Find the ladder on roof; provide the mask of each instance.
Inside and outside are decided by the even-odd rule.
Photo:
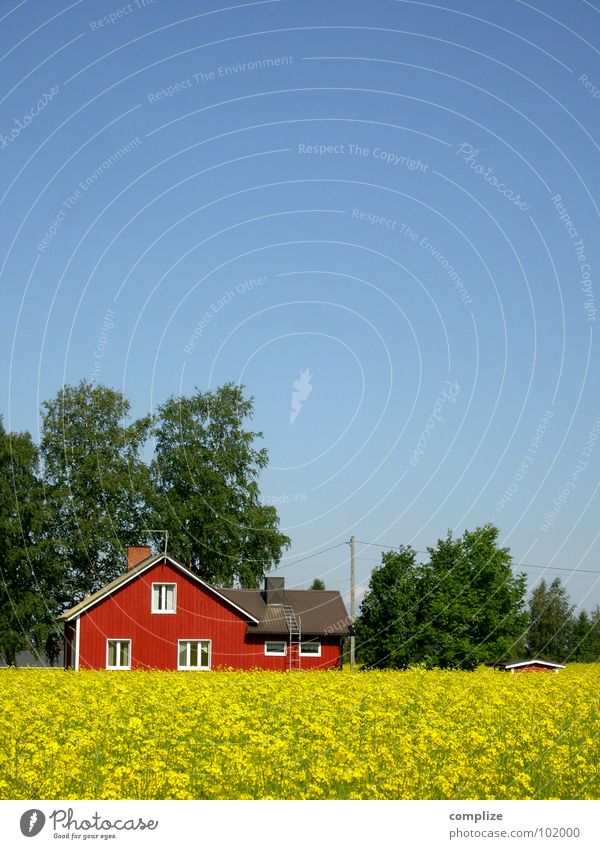
[[[300,645],[301,641],[301,621],[289,604],[283,604],[283,610],[289,633],[289,642],[288,665],[289,670],[301,670],[301,665]]]

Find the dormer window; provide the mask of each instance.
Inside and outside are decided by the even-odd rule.
[[[176,583],[152,583],[152,613],[176,613]]]

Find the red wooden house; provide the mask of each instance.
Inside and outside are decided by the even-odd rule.
[[[352,633],[347,611],[338,591],[285,590],[283,577],[266,577],[264,590],[222,588],[211,586],[167,554],[152,555],[148,546],[128,549],[128,571],[63,614],[65,633],[65,667],[76,669],[115,669],[209,670],[219,668],[249,669],[258,667],[271,670],[336,668],[341,665],[342,640]]]

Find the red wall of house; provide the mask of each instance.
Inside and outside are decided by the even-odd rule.
[[[247,623],[243,616],[213,593],[164,561],[136,577],[81,615],[79,642],[79,669],[106,668],[106,639],[131,639],[131,665],[133,669],[155,668],[177,670],[178,639],[208,639],[212,641],[211,669],[229,667],[240,669],[260,668],[283,671],[288,668],[288,657],[264,656],[265,637],[246,634]],[[321,639],[321,657],[301,657],[302,669],[320,669],[338,666],[340,661],[339,638],[325,637]],[[176,613],[153,614],[150,609],[153,582],[177,583]]]
[[[554,673],[557,671],[555,668],[539,665],[532,664],[527,666],[514,668],[514,673],[516,674],[539,673],[537,672],[546,673]]]

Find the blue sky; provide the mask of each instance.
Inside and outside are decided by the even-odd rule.
[[[385,545],[409,543],[421,551],[446,532],[493,521],[518,562],[567,570],[525,569],[531,581],[561,575],[575,602],[589,608],[600,601],[598,523],[600,404],[597,332],[600,75],[600,12],[585,0],[489,3],[449,0],[445,5],[389,0],[378,2],[262,2],[228,6],[210,2],[88,2],[0,3],[2,94],[0,112],[2,410],[8,427],[38,434],[40,403],[68,382],[94,378],[123,390],[140,416],[169,396],[240,380],[255,399],[255,427],[263,431],[271,462],[261,481],[264,501],[276,504],[294,546],[282,562],[288,582],[301,586],[320,573],[329,587],[348,590],[348,546],[348,537]],[[364,584],[382,549],[358,545],[358,580]]]

